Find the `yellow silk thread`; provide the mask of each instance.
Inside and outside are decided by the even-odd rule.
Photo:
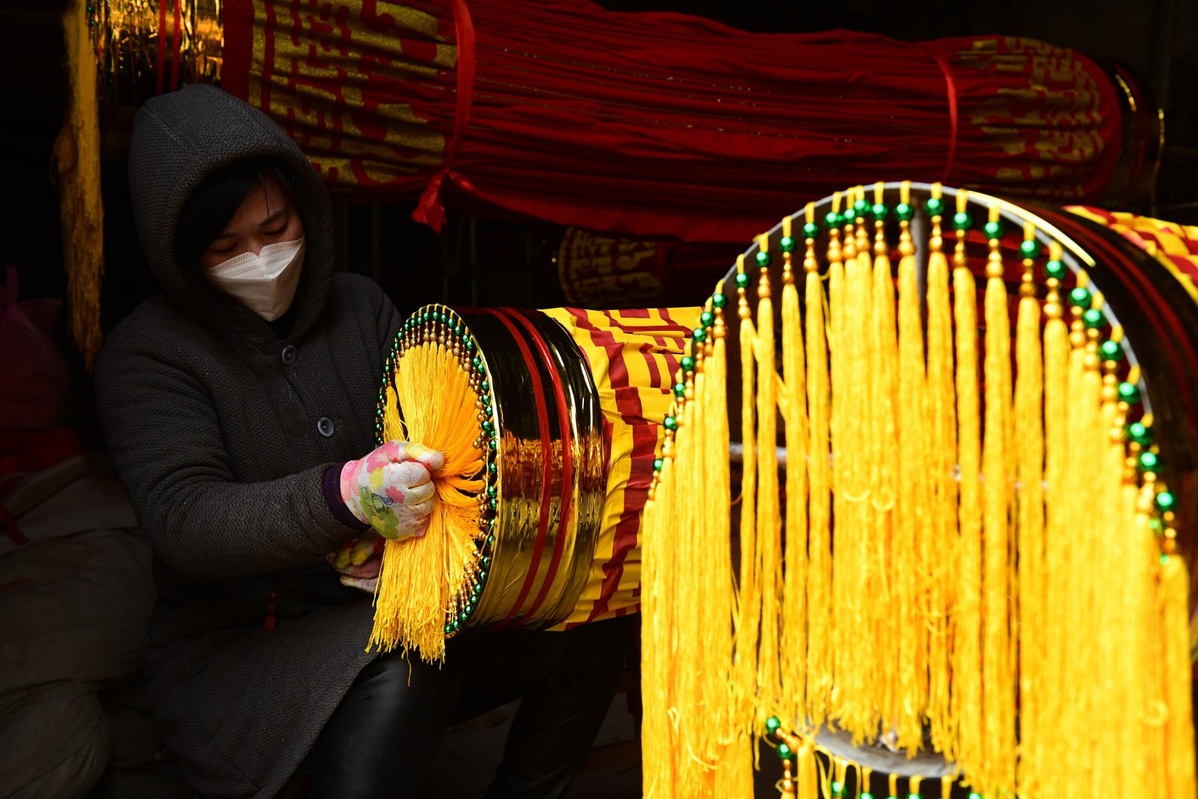
[[[785,498],[785,568],[782,599],[781,688],[779,707],[787,718],[806,718],[808,549],[808,529],[807,452],[808,442],[807,391],[804,370],[804,341],[798,292],[790,252],[783,255],[785,260],[781,305],[783,382],[785,391],[784,432],[787,453]],[[813,248],[814,240],[808,238],[804,269],[815,268]],[[791,221],[788,216],[783,222],[783,237],[791,236]],[[813,204],[807,207],[808,222],[813,221]]]
[[[956,598],[956,584],[951,578],[959,549],[957,508],[958,484],[955,473],[957,432],[954,372],[954,344],[948,261],[944,251],[940,215],[931,217],[927,286],[927,399],[921,409],[927,417],[929,486],[930,498],[926,519],[924,557],[929,569],[925,617],[928,627],[928,667],[929,679],[927,713],[930,736],[934,746],[951,760],[957,757],[957,726],[951,698],[950,679],[952,673],[953,632],[949,615]],[[932,187],[931,196],[940,200],[942,190],[938,184]]]
[[[782,550],[777,448],[778,384],[776,369],[772,288],[768,267],[759,270],[756,336],[753,351],[757,361],[757,475],[756,552],[761,598],[756,711],[755,726],[762,725],[781,695],[780,642],[781,602],[784,582]],[[758,236],[758,251],[768,254],[769,236]]]
[[[1010,322],[1002,259],[997,238],[991,241],[985,297],[985,408],[982,459],[983,544],[982,553],[982,662],[984,767],[974,771],[983,793],[1015,783],[1015,733],[1014,700],[1016,693],[1010,625],[1010,607],[1014,586],[1010,546],[1011,530],[1009,503],[1013,473],[1009,437],[1012,392]],[[997,208],[992,209],[991,221],[997,221]]]
[[[1041,344],[1041,304],[1035,296],[1031,261],[1026,261],[1016,324],[1016,374],[1014,408],[1015,475],[1019,486],[1016,497],[1018,532],[1016,545],[1018,568],[1018,621],[1019,727],[1025,737],[1038,738],[1042,686],[1038,683],[1050,653],[1043,632],[1044,619],[1049,610],[1045,600],[1044,563],[1044,434],[1043,421],[1044,399],[1044,362]],[[1037,783],[1041,769],[1038,747],[1023,745],[1018,750],[1017,784],[1029,795],[1039,795]],[[1030,226],[1025,232],[1025,240],[1034,240],[1035,230]]]
[[[932,551],[927,543],[936,539],[928,511],[931,501],[931,451],[936,442],[931,438],[930,419],[923,406],[927,390],[920,294],[915,253],[907,220],[900,221],[900,259],[898,267],[897,421],[897,437],[889,450],[897,455],[897,486],[893,531],[893,547],[896,554],[892,572],[898,595],[889,612],[896,622],[892,640],[901,643],[904,655],[896,665],[898,673],[895,701],[886,719],[896,731],[896,746],[913,751],[922,745],[923,724],[929,700],[928,674],[932,612],[929,597],[936,585],[928,577],[945,553]],[[901,186],[900,202],[909,203],[909,183]]]
[[[742,288],[738,297],[741,386],[741,440],[743,448],[739,526],[740,545],[739,577],[735,632],[735,665],[733,675],[733,687],[738,719],[756,719],[758,715],[756,678],[760,631],[761,591],[760,561],[757,551],[757,502],[756,361],[754,354],[756,333],[747,299]],[[744,273],[744,259],[742,255],[738,262],[738,273]]]
[[[806,280],[805,286],[808,426],[809,442],[807,454],[809,477],[807,611],[808,615],[807,678],[806,698],[808,719],[813,726],[822,725],[827,714],[832,684],[831,649],[831,540],[830,536],[832,479],[829,458],[831,408],[827,319],[828,303],[816,262],[805,262]],[[830,285],[837,285],[842,278],[841,254],[837,230],[831,228],[827,253]],[[833,211],[839,211],[840,194],[833,195]]]
[[[964,231],[958,231],[953,274],[956,333],[956,375],[959,482],[958,522],[959,536],[957,590],[952,669],[954,712],[957,729],[956,757],[962,762],[980,763],[984,752],[982,708],[981,616],[982,548],[982,513],[979,487],[980,459],[979,401],[977,379],[977,329],[976,310],[977,294],[974,278],[966,266]],[[957,195],[959,213],[966,210],[966,192]],[[986,790],[970,774],[968,778],[974,790]]]
[[[441,343],[427,342],[406,349],[395,366],[394,391],[389,390],[383,418],[385,438],[415,440],[445,454],[445,466],[431,475],[436,489],[428,530],[423,537],[402,542],[386,541],[376,592],[374,626],[369,643],[381,650],[417,651],[426,662],[443,662],[445,650],[445,617],[457,611],[467,583],[476,569],[475,539],[480,533],[479,495],[482,490],[483,451],[474,444],[479,432],[476,420],[478,395],[457,356]],[[439,387],[435,395],[429,393],[428,386]]]

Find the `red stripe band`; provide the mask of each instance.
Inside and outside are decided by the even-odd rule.
[[[574,472],[571,420],[559,371],[555,367],[555,360],[551,351],[541,334],[523,314],[510,309],[500,310],[516,320],[528,333],[548,370],[557,412],[562,455],[561,496],[558,534],[555,541],[547,573],[539,591],[525,615],[526,619],[532,617],[544,602],[559,567],[568,537],[561,532],[568,526],[572,508]]]
[[[543,553],[548,530],[549,512],[549,499],[551,491],[552,447],[549,432],[548,409],[545,403],[545,393],[536,362],[529,347],[511,321],[494,309],[480,308],[474,310],[494,316],[511,334],[524,360],[532,382],[533,396],[536,406],[542,452],[542,477],[541,506],[535,542],[529,569],[518,595],[506,617],[499,622],[496,629],[505,629],[516,616],[521,605],[530,593]]]

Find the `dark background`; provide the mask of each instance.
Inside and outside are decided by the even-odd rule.
[[[760,0],[606,0],[601,4],[612,10],[670,10],[697,14],[754,31],[809,32],[840,28],[873,32],[908,40],[991,33],[1027,36],[1074,48],[1092,56],[1118,59],[1139,73],[1165,112],[1166,145],[1154,194],[1141,213],[1198,225],[1198,0],[1038,0],[924,0],[839,0],[819,3]],[[441,236],[409,221],[412,204],[384,206],[337,205],[340,266],[373,275],[384,285],[403,313],[429,301],[543,307],[562,303],[551,261],[561,232],[549,226],[452,216]],[[0,186],[0,263],[19,266],[24,297],[65,295],[57,195],[50,149],[62,119],[66,83],[59,18],[66,0],[5,0],[0,5]],[[141,258],[131,221],[125,184],[125,158],[120,131],[109,131],[103,148],[106,270],[103,292],[103,329],[107,331],[155,288]],[[65,321],[59,335],[72,359],[79,360],[65,337]]]

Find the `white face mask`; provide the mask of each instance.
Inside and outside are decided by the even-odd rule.
[[[292,241],[276,243],[263,247],[258,255],[251,252],[242,253],[207,270],[207,277],[216,289],[239,302],[267,321],[273,321],[285,313],[292,303],[302,269],[305,252],[304,238]]]

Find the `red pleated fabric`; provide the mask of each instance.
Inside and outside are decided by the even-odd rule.
[[[424,193],[416,216],[437,226],[442,203],[458,207],[488,206],[537,219],[630,236],[742,243],[806,201],[847,185],[892,179],[939,180],[1009,195],[1093,203],[1101,199],[1119,163],[1123,125],[1119,92],[1099,64],[1074,51],[1031,40],[994,36],[909,43],[844,30],[818,34],[748,33],[684,14],[611,12],[581,0],[444,0],[382,7],[369,0],[288,3],[283,0],[230,0],[225,7],[225,86],[264,108],[293,134],[338,192],[356,199],[414,199]]]

